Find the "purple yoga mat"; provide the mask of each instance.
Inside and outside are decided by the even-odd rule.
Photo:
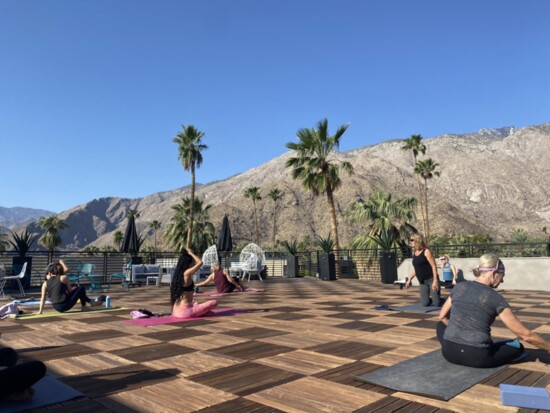
[[[214,314],[205,316],[188,318],[179,318],[171,316],[156,317],[146,318],[131,320],[124,320],[125,323],[138,326],[143,326],[145,327],[150,326],[193,321],[210,318],[224,316],[228,316],[238,314],[240,310],[230,309],[215,309],[211,311]]]

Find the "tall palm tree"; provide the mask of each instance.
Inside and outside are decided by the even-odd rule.
[[[60,231],[67,228],[68,224],[64,220],[60,219],[55,215],[47,217],[40,217],[37,222],[38,226],[45,230],[45,233],[39,238],[38,242],[42,245],[49,250],[52,255],[56,247],[61,244],[62,240],[59,234]]]
[[[194,206],[194,218],[192,242],[189,248],[198,253],[203,251],[215,242],[215,230],[214,226],[209,220],[209,211],[212,205],[203,206],[203,202],[199,199],[195,199],[193,204]],[[164,237],[169,246],[179,251],[183,249],[186,244],[184,241],[184,235],[189,227],[189,210],[191,207],[191,197],[183,197],[182,202],[171,207],[175,212],[165,230]]]
[[[113,240],[115,248],[119,252],[122,246],[122,244],[121,246],[124,236],[123,232],[119,230],[113,234]]]
[[[409,138],[404,140],[404,144],[401,149],[405,151],[411,151],[413,158],[413,169],[416,167],[418,154],[424,155],[426,152],[426,146],[422,142],[423,137],[420,135],[413,135]],[[420,203],[420,207],[422,219],[423,231],[426,235],[426,219],[424,210],[424,206],[423,193],[422,193],[420,177],[417,173],[416,176]]]
[[[254,207],[255,226],[256,242],[259,245],[258,219],[257,217],[256,202],[262,199],[260,193],[259,187],[251,187],[246,189],[244,194],[245,198],[252,199]]]
[[[329,136],[328,127],[328,122],[326,118],[317,124],[315,129],[301,129],[297,131],[298,143],[293,142],[287,143],[286,147],[294,151],[294,157],[287,160],[286,166],[292,169],[292,178],[301,180],[302,184],[306,191],[311,191],[315,197],[326,193],[330,218],[331,232],[334,243],[335,249],[339,251],[339,243],[334,193],[341,186],[340,172],[344,171],[351,175],[354,171],[351,163],[344,161],[337,162],[330,157],[338,150],[340,140],[349,125],[340,126],[334,136]],[[336,269],[339,276],[340,273],[338,254],[336,254]]]
[[[275,249],[276,245],[276,221],[278,209],[278,202],[283,196],[284,195],[282,191],[277,188],[273,188],[268,194],[268,196],[274,203],[273,224],[273,249]]]
[[[161,227],[162,224],[157,220],[154,220],[148,224],[149,228],[154,231],[154,243],[155,251],[157,251],[157,232]]]
[[[416,206],[416,199],[413,197],[404,198],[393,200],[391,193],[385,193],[380,189],[376,189],[368,198],[366,201],[355,202],[348,213],[348,219],[353,222],[367,225],[365,234],[358,235],[351,243],[352,248],[373,248],[381,244],[376,241],[384,240],[389,247],[402,246],[406,246],[408,241],[409,236],[418,231],[409,223],[416,218],[414,210]]]
[[[435,169],[440,165],[430,158],[422,161],[417,161],[414,171],[416,174],[424,179],[424,195],[425,223],[425,238],[428,243],[430,239],[430,231],[428,209],[428,200],[427,196],[428,190],[428,180],[433,178],[435,176],[440,176],[440,172]]]
[[[205,134],[197,129],[192,125],[182,125],[183,132],[177,135],[173,140],[174,143],[178,144],[178,159],[181,161],[185,171],[191,171],[191,176],[192,180],[191,185],[191,203],[194,203],[195,195],[195,189],[196,183],[195,178],[195,170],[201,166],[203,159],[201,152],[207,149],[207,145],[202,144],[201,140]],[[186,244],[189,248],[192,242],[194,218],[193,217],[194,211],[191,207],[189,211],[190,215],[188,222],[190,226],[187,230],[187,240]]]

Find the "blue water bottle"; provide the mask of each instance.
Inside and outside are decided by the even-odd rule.
[[[110,308],[110,296],[106,296],[105,301],[105,308]]]

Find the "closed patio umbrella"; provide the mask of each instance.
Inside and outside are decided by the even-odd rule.
[[[130,253],[134,256],[139,252],[139,241],[134,216],[130,216],[128,220],[128,225],[127,225],[122,244],[121,252]]]
[[[225,251],[226,253],[226,259],[228,252],[232,251],[233,247],[231,233],[228,219],[227,215],[224,215],[221,228],[218,237],[216,245],[216,249],[220,252]]]

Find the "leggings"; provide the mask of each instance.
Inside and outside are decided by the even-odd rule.
[[[213,308],[217,305],[217,300],[211,300],[204,303],[199,304],[194,302],[192,306],[187,306],[187,304],[182,302],[174,305],[172,311],[172,316],[179,318],[190,318],[199,317],[206,314]]]
[[[80,299],[83,308],[87,302],[88,304],[91,300],[86,295],[85,287],[81,286],[72,290],[69,294],[67,300],[61,303],[54,303],[53,308],[59,312],[64,312],[70,310],[76,303]]]
[[[423,280],[419,285],[421,305],[426,306],[434,306],[439,307],[441,299],[440,296],[440,288],[436,291],[432,291],[433,278],[428,278]]]
[[[32,361],[23,363],[16,365],[17,359],[17,354],[12,348],[2,348],[0,351],[0,366],[6,366],[7,368],[0,370],[0,400],[14,393],[28,389],[45,375],[46,371],[45,365],[39,361]]]
[[[494,343],[487,348],[483,348],[461,344],[446,340],[443,337],[446,327],[445,323],[439,322],[436,328],[437,336],[441,344],[443,357],[448,361],[452,363],[472,367],[485,368],[501,366],[512,362],[523,354],[524,348],[522,344],[517,340],[511,340],[498,342]]]

